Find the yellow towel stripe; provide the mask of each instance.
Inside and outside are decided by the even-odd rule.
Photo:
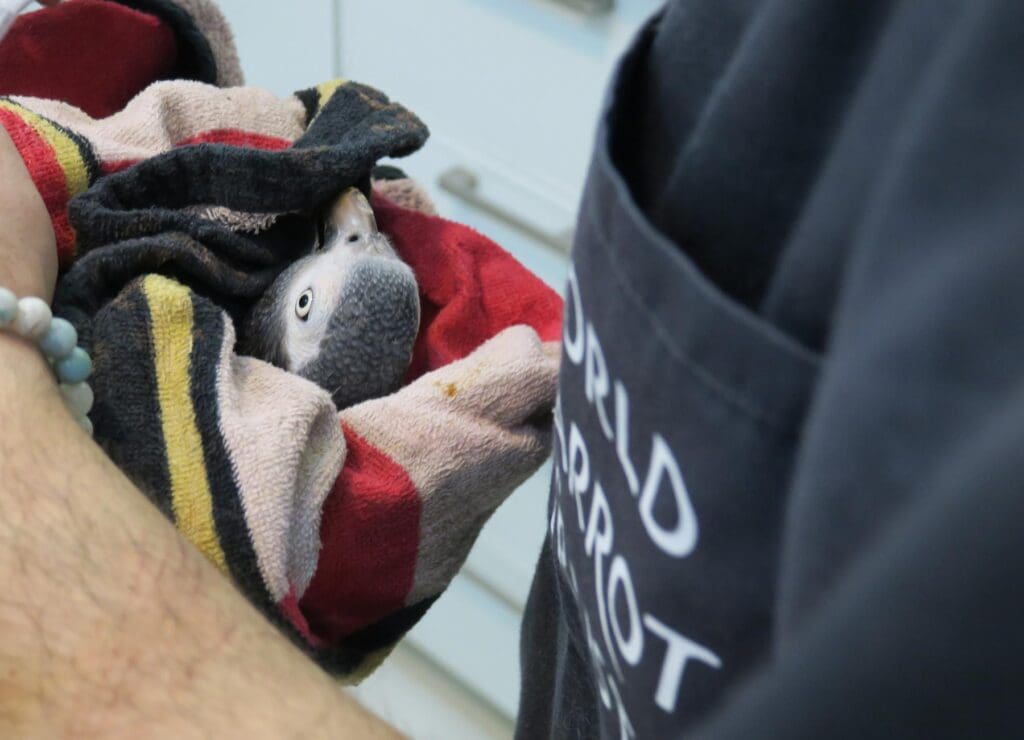
[[[0,108],[10,110],[18,115],[42,137],[53,150],[63,172],[69,199],[83,192],[88,188],[89,182],[87,166],[77,143],[47,119],[28,109],[10,100],[0,100]]]
[[[366,655],[361,663],[350,673],[340,678],[339,681],[342,685],[351,686],[357,685],[374,672],[392,652],[398,643],[392,643],[381,648]]]
[[[225,557],[215,529],[212,497],[209,485],[200,434],[197,426],[191,394],[190,361],[192,346],[193,312],[190,292],[179,283],[159,275],[150,275],[144,279],[143,290],[150,310],[157,390],[170,479],[173,514],[179,531],[222,571],[227,572]]]
[[[322,83],[316,86],[318,97],[317,111],[313,118],[314,121],[331,98],[338,89],[347,83],[347,80],[343,78],[338,78]]]

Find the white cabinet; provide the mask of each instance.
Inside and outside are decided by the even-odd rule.
[[[592,18],[548,0],[342,0],[338,16],[340,64],[343,75],[376,85],[419,114],[433,131],[432,146],[448,147],[454,160],[464,156],[567,211],[571,219],[585,174],[596,116],[609,70],[639,22],[658,5],[651,0],[620,0],[611,14]]]
[[[291,0],[284,2],[269,0],[215,0],[232,28],[247,84],[263,87],[280,96],[286,96],[337,76],[337,37],[334,31],[337,5],[333,0]]]

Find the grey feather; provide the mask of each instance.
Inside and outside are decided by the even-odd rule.
[[[411,269],[399,259],[385,236],[378,232],[370,205],[358,190],[348,190],[337,200],[326,218],[326,243],[318,250],[296,261],[282,272],[249,313],[241,332],[240,350],[303,376],[329,391],[339,409],[395,391],[401,385],[408,369],[420,321],[419,289]],[[301,313],[295,302],[307,293]]]

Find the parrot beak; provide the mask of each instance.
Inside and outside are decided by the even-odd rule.
[[[332,207],[328,216],[328,222],[333,232],[332,244],[370,244],[378,233],[375,217],[371,206],[366,197],[356,187],[350,187],[341,195]]]

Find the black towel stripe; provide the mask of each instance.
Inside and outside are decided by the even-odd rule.
[[[258,605],[270,612],[273,604],[258,565],[228,449],[222,435],[217,379],[218,367],[225,338],[223,312],[209,301],[192,293],[193,319],[193,345],[189,369],[191,393],[197,427],[200,433],[210,490],[214,494],[213,516],[218,538],[231,574],[242,591]]]
[[[94,367],[91,383],[95,396],[95,403],[90,415],[97,439],[113,462],[148,496],[167,517],[173,520],[170,475],[165,452],[154,360],[150,310],[142,289],[142,280],[135,280],[97,313],[91,333],[83,323],[83,317],[68,317],[84,337],[83,346],[92,356]]]

